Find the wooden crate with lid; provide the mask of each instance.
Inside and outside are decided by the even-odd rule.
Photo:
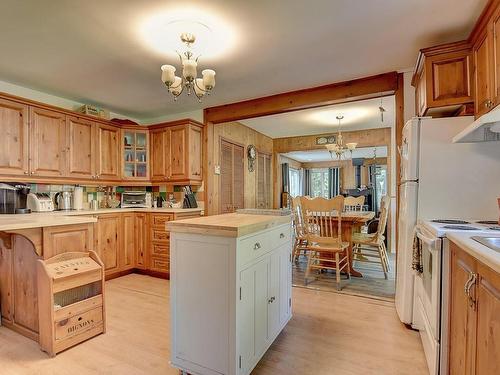
[[[105,332],[104,273],[104,265],[93,250],[88,252],[70,252],[57,255],[47,260],[39,260],[37,266],[39,318],[39,342],[42,350],[53,356],[66,349],[97,335]]]

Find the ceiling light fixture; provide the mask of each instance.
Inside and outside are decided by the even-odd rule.
[[[345,155],[346,151],[350,151],[352,159],[352,153],[358,144],[354,142],[347,143],[344,145],[343,141],[343,137],[341,131],[341,121],[345,116],[335,116],[338,121],[338,130],[336,138],[335,143],[327,144],[325,146],[329,152],[332,160],[334,153],[339,161]]]
[[[185,89],[188,95],[194,94],[200,103],[203,96],[209,95],[215,86],[215,71],[211,69],[206,69],[202,71],[202,78],[197,77],[198,60],[200,56],[194,57],[194,53],[192,47],[196,40],[195,34],[185,32],[180,35],[181,40],[187,48],[181,53],[177,50],[182,68],[182,74],[180,77],[175,75],[176,69],[173,65],[163,65],[161,68],[162,72],[161,77],[162,81],[174,97],[175,102]]]

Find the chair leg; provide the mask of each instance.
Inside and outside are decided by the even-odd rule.
[[[310,268],[312,261],[313,251],[309,251],[308,258],[305,275],[304,280],[304,286],[307,286],[307,282],[310,272]]]
[[[382,245],[379,245],[378,248],[379,255],[381,264],[384,274],[385,279],[388,279],[386,261],[384,256],[383,247]]]
[[[389,260],[388,255],[387,249],[384,242],[382,242],[383,246],[383,249],[386,263],[388,271],[391,271],[391,268]]]
[[[339,252],[337,252],[335,253],[336,269],[336,276],[337,290],[340,291],[341,289],[341,282],[340,273],[339,256]]]
[[[346,255],[347,259],[346,257],[347,267],[347,278],[350,279],[351,277],[350,273],[351,267],[350,260],[349,262],[349,257],[347,252],[346,250]]]
[[[293,257],[294,262],[297,262],[300,255],[300,239],[296,239],[295,242],[294,248]]]

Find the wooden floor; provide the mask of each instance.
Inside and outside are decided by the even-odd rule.
[[[293,318],[261,361],[252,374],[265,375],[296,374],[341,375],[346,374],[416,375],[428,373],[418,334],[406,328],[398,321],[393,304],[359,297],[293,288]],[[130,375],[154,375],[179,374],[168,365],[169,351],[169,297],[168,281],[133,274],[106,282],[108,329],[107,333],[90,340],[51,359],[38,349],[38,344],[0,326],[0,375],[79,375],[83,374]]]
[[[307,263],[307,258],[302,254],[293,265],[293,285],[310,289],[364,296],[374,297],[390,301],[394,300],[395,292],[395,253],[389,253],[389,261],[391,265],[391,270],[388,274],[388,279],[385,278],[380,264],[354,261],[354,267],[364,275],[360,278],[354,277],[348,280],[342,274],[342,290],[338,292],[336,286],[335,271],[329,271],[318,276],[316,269],[305,286],[304,280]],[[316,280],[312,276],[317,276]]]

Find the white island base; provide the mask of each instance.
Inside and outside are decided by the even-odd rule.
[[[229,214],[216,216],[170,222],[167,229],[171,231],[171,365],[192,374],[210,375],[221,374],[249,374],[291,318],[291,263],[292,237],[290,217],[276,217],[260,215]],[[216,235],[210,235],[212,229]]]

